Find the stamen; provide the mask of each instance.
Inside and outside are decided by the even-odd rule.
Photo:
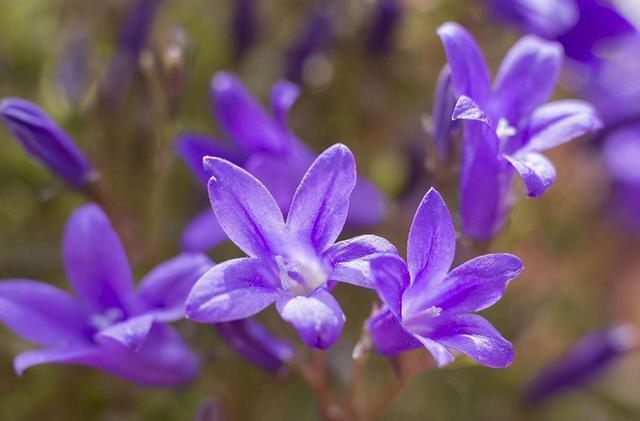
[[[516,129],[514,127],[510,126],[508,120],[505,118],[500,118],[496,131],[497,136],[502,140],[507,139],[517,133]]]

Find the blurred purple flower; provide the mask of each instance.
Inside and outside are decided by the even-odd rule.
[[[442,162],[446,162],[449,152],[449,142],[452,130],[454,129],[456,123],[451,117],[455,108],[457,98],[454,92],[451,76],[451,71],[448,66],[444,66],[440,73],[437,82],[432,111],[431,133],[435,141],[438,159]]]
[[[260,323],[252,319],[248,318],[246,319],[214,324],[216,331],[233,350],[248,361],[268,371],[276,374],[280,373],[286,369],[286,365],[294,356],[294,348],[290,343],[273,337]]]
[[[332,41],[333,37],[333,25],[329,8],[325,1],[320,1],[310,16],[308,21],[301,29],[300,33],[293,44],[288,50],[286,54],[285,76],[288,80],[298,83],[302,82],[304,67],[308,59],[315,55],[323,52],[328,48]]]
[[[91,82],[90,77],[90,51],[88,31],[82,31],[78,30],[71,33],[65,43],[57,65],[57,81],[60,91],[67,102],[73,107],[77,107],[82,101],[86,95]]]
[[[187,317],[200,322],[215,323],[246,319],[274,303],[281,317],[295,327],[304,343],[311,347],[326,349],[338,339],[344,325],[345,317],[337,301],[329,292],[336,282],[344,282],[365,287],[371,287],[367,275],[366,257],[379,252],[395,253],[395,249],[388,241],[376,236],[366,235],[335,243],[346,220],[351,193],[356,183],[356,170],[354,157],[344,145],[337,144],[326,150],[311,165],[295,193],[285,222],[280,208],[265,186],[252,175],[228,161],[215,157],[205,157],[205,166],[212,175],[209,185],[211,204],[220,225],[231,240],[250,257],[230,260],[216,266],[196,283],[187,300]]]
[[[254,43],[256,39],[258,21],[256,0],[234,0],[232,8],[232,30],[234,50],[236,58],[242,58],[249,49]]]
[[[186,133],[179,136],[176,142],[178,153],[196,176],[206,185],[209,175],[202,165],[203,156],[217,156],[238,164],[258,178],[268,188],[283,212],[288,211],[295,190],[307,169],[317,156],[287,127],[287,113],[299,94],[298,88],[289,82],[281,81],[273,85],[271,98],[272,114],[265,112],[257,101],[237,78],[229,73],[221,72],[212,77],[211,94],[216,119],[225,135],[234,142],[231,146],[203,135]],[[385,198],[368,180],[358,178],[351,200],[347,222],[351,226],[369,226],[380,222],[385,213]],[[183,234],[182,243],[185,250],[204,251],[216,245],[225,238],[211,211],[207,209],[189,224]]]
[[[166,386],[184,383],[194,378],[198,371],[198,359],[175,331],[164,323],[184,318],[184,301],[194,282],[213,265],[204,254],[182,254],[158,266],[143,279],[138,288],[134,290],[131,269],[124,249],[103,211],[96,204],[89,204],[75,211],[68,222],[63,243],[65,267],[76,297],[46,283],[21,279],[0,281],[0,320],[19,335],[45,347],[20,354],[14,359],[14,367],[19,374],[31,366],[46,363],[80,364],[104,370],[126,379],[151,386]]]
[[[367,48],[369,52],[374,55],[380,55],[386,53],[391,49],[394,35],[401,20],[403,11],[402,0],[378,0],[375,9],[371,26],[369,30]]]
[[[499,368],[508,366],[513,358],[513,348],[486,319],[471,313],[488,308],[501,298],[509,282],[522,271],[522,263],[518,257],[508,254],[490,254],[474,258],[449,272],[455,254],[456,238],[451,214],[439,193],[434,189],[430,189],[417,209],[409,234],[407,249],[407,264],[397,255],[380,255],[370,259],[371,273],[377,292],[385,305],[379,313],[368,320],[368,329],[377,350],[382,354],[388,356],[423,346],[431,353],[439,367],[449,364],[455,358],[451,350],[462,352],[485,366]]]
[[[536,403],[564,391],[580,387],[601,373],[612,363],[637,345],[636,334],[630,326],[624,325],[618,325],[590,333],[586,335],[557,361],[542,371],[534,381],[530,384],[525,392],[525,399],[530,403]]]
[[[472,36],[460,24],[446,23],[437,30],[447,54],[454,89],[459,97],[452,118],[465,121],[465,137],[460,190],[460,207],[463,231],[472,238],[488,240],[500,230],[512,205],[509,195],[514,171],[519,173],[530,197],[540,197],[555,180],[556,172],[551,162],[540,153],[602,127],[593,107],[584,101],[564,100],[544,104],[554,90],[561,65],[562,49],[558,44],[547,42],[533,36],[525,36],[514,45],[503,61],[492,87],[484,57]]]
[[[547,39],[554,39],[567,32],[576,25],[580,17],[580,13],[577,2],[573,0],[488,0],[491,11],[497,18],[513,25],[523,32],[534,34]]]
[[[27,153],[40,162],[52,172],[63,179],[74,188],[82,188],[99,176],[87,158],[77,146],[68,134],[56,123],[38,106],[28,101],[16,98],[5,98],[0,103],[0,119],[12,133]]]

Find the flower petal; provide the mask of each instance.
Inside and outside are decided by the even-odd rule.
[[[417,340],[414,336],[406,331],[401,325],[398,319],[387,307],[384,307],[376,314],[367,320],[367,328],[376,349],[381,355],[388,356],[392,356],[405,351],[421,347],[421,342]]]
[[[117,235],[104,212],[96,204],[88,204],[76,210],[69,219],[65,232],[63,243],[65,265],[70,282],[80,297],[97,311],[102,312],[112,308],[118,308],[128,312],[134,304],[132,275],[127,256],[123,247]]]
[[[300,88],[295,84],[285,80],[281,80],[274,85],[271,92],[271,101],[272,111],[276,120],[280,125],[282,129],[287,130],[287,115],[291,107],[293,106],[300,94]]]
[[[511,49],[505,57],[495,78],[492,99],[492,107],[495,113],[507,119],[510,124],[516,126],[530,115],[535,109],[549,98],[553,91],[557,82],[562,63],[563,51],[561,45],[553,42],[545,41],[535,36],[524,36]]]
[[[505,159],[509,161],[520,175],[527,189],[529,197],[541,197],[547,189],[552,185],[556,178],[556,170],[552,163],[544,156],[535,152],[531,152],[523,155],[519,155],[514,157],[505,155]]]
[[[263,325],[252,319],[243,319],[243,320],[214,324],[216,331],[233,350],[248,361],[270,372],[278,373],[285,369],[285,364],[291,360],[294,356],[294,348],[289,342],[278,339],[274,337],[267,331]]]
[[[97,342],[103,344],[107,341],[115,341],[136,352],[144,342],[150,331],[155,320],[155,314],[148,313],[130,318],[124,321],[108,327],[98,332],[94,337]]]
[[[384,254],[371,259],[370,263],[371,275],[377,292],[382,301],[387,305],[390,310],[396,317],[401,318],[402,306],[402,295],[409,283],[409,272],[405,263],[400,257],[390,254]]]
[[[256,258],[241,258],[229,260],[215,266],[199,279],[191,291],[186,302],[186,313],[187,317],[196,321],[217,323],[242,319],[256,314],[274,302],[282,294],[278,288],[279,282],[268,261]]]
[[[444,201],[438,191],[431,188],[424,197],[417,210],[411,226],[408,238],[407,255],[407,262],[412,284],[410,288],[421,289],[438,282],[446,275],[454,259],[456,242],[455,231],[451,215]]]
[[[196,177],[206,186],[211,175],[203,168],[203,158],[206,156],[216,156],[234,162],[241,162],[241,157],[239,151],[233,151],[231,147],[222,144],[219,140],[205,135],[193,133],[182,133],[175,140],[175,148],[177,153]]]
[[[452,116],[456,103],[456,96],[453,91],[451,72],[449,65],[445,65],[440,73],[437,81],[432,110],[432,134],[435,140],[438,156],[441,162],[445,162],[450,149],[449,144],[451,133],[453,126]]]
[[[455,357],[446,347],[439,343],[427,337],[415,334],[414,336],[431,354],[434,358],[438,367],[441,368],[449,364],[454,361]]]
[[[16,333],[30,341],[44,345],[54,345],[61,346],[71,344],[85,344],[90,340],[86,335],[86,323],[88,315],[81,304],[76,299],[65,292],[57,288],[44,283],[29,280],[15,279],[0,282],[0,320]]]
[[[223,159],[207,157],[205,161],[205,165],[212,175],[209,184],[209,193],[211,204],[220,225],[229,238],[248,255],[252,257],[274,256],[280,248],[280,243],[285,231],[283,216],[276,202],[264,185],[253,176],[241,168]]]
[[[288,142],[288,134],[265,112],[257,101],[247,90],[240,80],[229,72],[217,72],[211,82],[211,97],[215,112],[216,119],[221,128],[229,138],[233,139],[239,146],[249,152],[269,151],[276,152],[283,150]]]
[[[374,225],[379,223],[383,218],[386,213],[387,201],[385,197],[375,185],[362,177],[358,177],[350,198],[350,204],[346,222],[351,227],[361,227]]]
[[[189,252],[204,252],[209,250],[228,239],[226,233],[222,230],[212,209],[208,208],[199,214],[183,229],[181,240],[182,250]]]
[[[482,53],[471,34],[459,24],[448,22],[439,27],[437,32],[443,44],[451,71],[453,83],[456,90],[456,95],[466,95],[472,98],[481,106],[485,104],[488,98],[490,87],[489,73]]]
[[[489,307],[501,298],[509,282],[520,274],[523,268],[521,260],[516,256],[509,254],[490,254],[477,257],[459,266],[450,272],[442,282],[430,288],[416,291],[408,288],[403,299],[403,314],[408,315],[415,314],[432,307],[439,307],[443,314],[464,313],[479,311]]]
[[[348,213],[350,196],[356,182],[356,169],[355,160],[350,150],[342,144],[336,144],[325,151],[315,160],[303,178],[293,198],[287,219],[287,226],[292,234],[306,243],[310,243],[318,252],[322,252],[336,240],[342,230]]]
[[[184,317],[185,307],[185,302],[193,286],[207,271],[213,267],[214,263],[204,254],[184,253],[173,258],[157,266],[145,276],[138,287],[138,296],[145,306],[146,310],[154,313],[156,320],[166,322],[178,320]]]
[[[22,376],[27,368],[41,364],[54,363],[69,364],[90,365],[91,362],[101,357],[102,351],[98,347],[86,345],[84,346],[74,346],[59,348],[48,348],[32,350],[21,353],[14,359],[14,369],[18,375]]]
[[[465,95],[461,95],[455,104],[451,118],[454,120],[468,120],[480,122],[492,127],[494,127],[489,118],[476,102],[471,98]]]
[[[337,341],[343,329],[345,321],[345,316],[339,304],[331,294],[324,290],[316,290],[308,296],[287,297],[277,302],[277,309],[283,319],[293,325],[298,332],[302,340],[307,346],[322,349],[327,349]]]
[[[378,254],[383,253],[398,254],[397,249],[388,241],[381,237],[373,235],[363,235],[336,243],[327,249],[323,255],[323,259],[328,260],[330,265],[335,268],[328,277],[333,281],[344,282],[368,288],[373,288],[372,278],[369,265],[369,259]]]

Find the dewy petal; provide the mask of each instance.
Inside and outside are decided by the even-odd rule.
[[[184,317],[186,299],[196,281],[215,265],[206,255],[194,253],[183,253],[157,266],[143,278],[137,290],[138,296],[147,310],[154,313],[156,320],[165,322],[178,320]]]
[[[213,248],[227,239],[226,233],[222,230],[212,209],[208,208],[199,214],[183,229],[181,240],[182,250],[189,252],[205,252]]]
[[[530,139],[521,152],[531,151],[540,152],[553,148],[585,134],[600,129],[603,125],[592,105],[582,101],[572,100],[565,100],[550,103],[537,108],[532,115],[529,130]]]
[[[76,210],[69,219],[65,232],[63,243],[63,254],[65,265],[69,279],[79,296],[97,311],[101,312],[113,308],[121,309],[127,313],[133,303],[133,281],[128,259],[124,249],[117,235],[104,212],[96,204],[88,204]]]
[[[369,263],[369,259],[377,254],[384,253],[397,254],[397,249],[388,241],[381,237],[373,235],[363,235],[336,243],[330,247],[323,255],[323,259],[328,261],[334,269],[329,276],[329,280],[333,281],[344,282],[368,288],[374,288]]]
[[[356,169],[355,160],[350,150],[342,144],[336,144],[325,151],[315,160],[303,178],[293,198],[287,219],[287,227],[293,235],[303,241],[312,245],[318,252],[322,252],[335,241],[341,232],[348,213],[350,196],[356,182]]]
[[[211,204],[220,225],[229,238],[248,255],[252,257],[264,257],[276,255],[280,247],[285,230],[285,226],[282,213],[274,199],[264,185],[253,176],[241,168],[223,159],[206,157],[205,165],[212,175],[209,184],[209,193]]]
[[[177,153],[196,177],[206,186],[211,175],[207,172],[203,166],[203,158],[206,156],[214,156],[228,160],[237,163],[241,161],[241,154],[230,147],[222,144],[219,140],[205,135],[193,133],[182,133],[175,139],[175,148]]]
[[[367,329],[376,349],[381,355],[388,356],[392,356],[405,351],[421,347],[421,342],[417,340],[414,336],[406,331],[401,325],[398,319],[387,307],[384,307],[376,314],[367,320]]]
[[[547,158],[540,154],[533,152],[522,155],[518,155],[514,157],[505,155],[505,159],[509,161],[520,175],[525,185],[529,197],[541,197],[547,189],[552,185],[556,178],[556,171],[553,165]]]
[[[510,254],[490,254],[477,257],[459,266],[450,272],[443,281],[431,288],[411,294],[410,288],[403,298],[403,314],[412,315],[433,307],[441,309],[443,315],[456,313],[456,314],[473,312],[482,310],[491,306],[502,297],[509,282],[520,274],[523,267],[519,258]]]
[[[289,362],[294,356],[294,348],[289,342],[278,339],[274,337],[267,331],[263,325],[252,319],[245,319],[236,321],[214,324],[214,327],[218,333],[231,348],[242,357],[254,364],[270,372],[278,373],[285,369],[285,364]]]
[[[155,314],[148,313],[133,317],[121,322],[108,327],[100,331],[93,336],[96,342],[103,344],[107,341],[115,341],[132,350],[137,351],[146,339],[150,331],[155,320]]]
[[[371,275],[373,283],[380,298],[389,309],[396,317],[401,318],[402,308],[402,296],[409,283],[409,272],[404,261],[396,255],[387,254],[381,255],[371,259],[370,264]]]
[[[373,183],[361,177],[358,177],[350,198],[350,204],[346,224],[352,227],[361,227],[374,225],[380,222],[386,213],[387,206],[387,202],[386,198]]]
[[[28,280],[17,279],[0,282],[0,320],[16,333],[30,341],[40,344],[61,346],[71,344],[89,343],[86,334],[86,323],[88,315],[81,303],[64,291],[44,283]]]
[[[249,317],[259,312],[274,302],[283,293],[278,290],[279,281],[270,262],[256,258],[241,258],[226,261],[215,266],[199,279],[191,291],[186,302],[186,313],[187,317],[196,321],[216,323],[237,320]]]
[[[492,127],[494,127],[489,118],[476,102],[471,98],[465,95],[460,96],[455,104],[451,118],[453,120],[468,120],[480,122]]]
[[[442,197],[435,189],[431,188],[424,197],[417,210],[411,226],[408,238],[407,255],[407,264],[411,276],[412,287],[418,291],[440,281],[447,273],[454,259],[456,242],[455,229],[451,215]]]
[[[533,36],[524,36],[511,49],[505,57],[495,78],[492,99],[492,107],[494,112],[502,117],[506,118],[511,125],[517,126],[532,113],[534,109],[546,101],[553,92],[561,69],[563,52],[560,44],[549,42]]]
[[[449,364],[454,361],[455,357],[445,346],[427,337],[415,334],[414,336],[431,354],[436,362],[437,366],[441,368]]]
[[[456,103],[456,96],[453,91],[451,72],[449,65],[445,65],[440,73],[437,81],[432,110],[432,133],[435,140],[438,156],[442,162],[446,161],[448,155],[450,138],[453,127],[452,116]]]
[[[439,27],[437,32],[443,44],[451,71],[452,79],[457,95],[466,95],[472,98],[479,104],[483,106],[487,101],[490,89],[490,84],[489,73],[482,52],[470,33],[460,25],[452,22],[447,22]]]
[[[475,314],[464,314],[451,317],[434,318],[435,326],[430,327],[432,331],[425,336],[445,346],[459,351],[467,355],[481,364],[493,368],[505,368],[513,361],[514,353],[512,344],[501,336],[499,332],[485,319]]]
[[[273,115],[283,130],[287,130],[287,115],[291,107],[293,106],[300,94],[300,88],[295,84],[285,80],[281,80],[274,85],[271,92],[271,103]]]
[[[331,294],[324,290],[316,290],[308,296],[287,297],[277,302],[277,308],[282,318],[293,325],[298,332],[303,342],[310,347],[322,349],[327,349],[337,341],[343,329],[345,321],[345,316],[339,304]]]
[[[265,112],[257,101],[247,90],[240,80],[230,73],[224,72],[216,73],[211,82],[211,96],[215,112],[216,119],[221,128],[229,138],[233,139],[238,145],[247,151],[252,152],[266,151],[277,152],[282,151],[288,143],[288,134]]]

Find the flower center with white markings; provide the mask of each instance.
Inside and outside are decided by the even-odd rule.
[[[431,320],[437,318],[442,313],[442,308],[435,306],[431,306],[431,307],[421,310],[415,313],[411,314],[403,320],[403,325],[411,331],[412,327],[418,328],[423,331],[425,330],[425,323],[427,323]]]
[[[102,313],[97,313],[92,315],[89,319],[89,323],[91,326],[99,331],[103,330],[115,324],[120,321],[124,318],[124,314],[121,309],[113,307],[108,309]]]
[[[318,287],[324,285],[327,280],[327,274],[321,263],[315,259],[285,259],[285,257],[279,255],[274,258],[278,267],[278,274],[282,288],[293,296],[306,295]]]
[[[496,134],[500,140],[505,140],[515,135],[518,131],[512,126],[511,126],[506,118],[500,118],[498,125],[496,129]]]

